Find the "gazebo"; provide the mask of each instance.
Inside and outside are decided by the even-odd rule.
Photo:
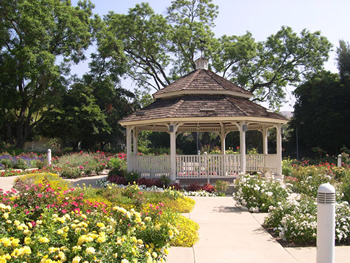
[[[163,175],[168,175],[173,181],[188,178],[203,178],[212,179],[236,177],[240,172],[255,171],[268,172],[278,175],[282,175],[282,125],[288,122],[286,118],[251,101],[252,94],[244,89],[208,70],[208,60],[199,57],[196,61],[196,69],[192,72],[153,94],[155,101],[151,104],[123,119],[119,122],[126,130],[127,167],[128,171],[134,171],[139,173],[143,176],[157,177]],[[215,132],[221,137],[221,155],[176,155],[176,139],[177,135],[184,132]],[[170,136],[170,155],[160,156],[139,156],[137,149],[137,139],[140,132],[145,130],[150,131],[167,132]],[[262,132],[263,144],[263,154],[246,154],[246,131],[257,130]],[[227,134],[238,130],[240,134],[240,154],[225,154],[225,139]],[[276,154],[268,154],[268,129],[276,129]]]

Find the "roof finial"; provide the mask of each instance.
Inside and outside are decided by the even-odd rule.
[[[208,60],[203,57],[201,57],[196,60],[195,61],[196,70],[200,69],[204,69],[208,70]]]

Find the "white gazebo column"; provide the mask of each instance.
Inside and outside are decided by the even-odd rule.
[[[132,171],[132,163],[131,158],[132,154],[131,147],[132,141],[131,143],[132,135],[132,127],[128,126],[126,128],[126,142],[127,160],[127,170],[128,172]]]
[[[172,181],[175,181],[176,179],[176,134],[178,126],[173,123],[172,123],[168,126],[170,137],[170,150],[171,168],[171,173],[170,177]]]
[[[133,130],[133,155],[136,156],[137,156],[138,152],[138,133],[135,127]]]
[[[281,175],[283,180],[282,169],[282,129],[281,124],[277,125],[276,126],[276,135],[277,153],[277,158],[278,162],[277,167],[277,175]]]
[[[239,127],[240,135],[240,145],[241,163],[241,173],[245,174],[246,172],[246,136],[247,126],[244,121]]]
[[[268,154],[268,128],[264,127],[262,131],[263,147],[263,154],[266,155]]]
[[[220,134],[221,146],[221,154],[224,155],[225,155],[225,146],[226,148],[225,144],[226,134],[224,130],[221,130]]]

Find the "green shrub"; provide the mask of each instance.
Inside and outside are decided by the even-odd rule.
[[[118,170],[125,168],[125,161],[124,161],[119,158],[113,158],[108,161],[108,166],[113,169],[113,168],[120,169]]]
[[[20,182],[24,185],[28,185],[35,184],[33,185],[46,184],[50,184],[50,187],[56,191],[64,191],[69,189],[71,184],[67,181],[62,179],[58,174],[52,173],[42,172],[44,173],[30,173],[22,176],[17,179],[14,186],[16,187]]]
[[[2,164],[5,168],[5,170],[13,168],[14,164],[13,163],[10,159],[2,159],[1,162]]]
[[[63,166],[60,171],[60,176],[64,178],[71,179],[80,178],[82,175],[83,169],[78,167],[75,167]]]
[[[340,191],[342,194],[342,200],[347,202],[350,203],[350,175],[345,175],[347,176],[342,177],[340,187]]]
[[[131,183],[137,181],[139,178],[141,176],[137,173],[132,171],[130,172],[126,172],[125,176],[124,176],[126,180],[126,181]]]
[[[311,165],[313,166],[300,166],[296,169],[294,169],[292,177],[286,177],[285,182],[290,184],[292,192],[303,194],[312,197],[316,197],[318,188],[321,184],[329,182],[329,183],[334,184],[334,177],[330,169],[326,166],[317,166]]]
[[[218,192],[224,194],[227,190],[229,187],[230,183],[227,181],[217,180],[215,183],[215,187]]]
[[[170,185],[171,181],[170,177],[166,175],[162,175],[159,179],[163,186],[164,187],[166,188]]]

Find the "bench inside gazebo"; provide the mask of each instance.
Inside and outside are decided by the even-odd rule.
[[[282,175],[282,125],[288,121],[285,117],[267,109],[251,101],[252,94],[240,87],[212,72],[207,69],[208,61],[200,57],[196,62],[197,69],[164,88],[153,94],[155,101],[151,104],[118,122],[127,129],[127,171],[134,171],[139,173],[143,176],[156,177],[167,174],[173,181],[185,179],[220,179],[236,177],[239,173],[254,172],[266,172],[277,175]],[[215,132],[220,136],[221,146],[221,155],[176,155],[176,139],[177,135],[185,132]],[[137,150],[137,139],[140,132],[145,130],[150,131],[167,132],[170,137],[170,155],[156,156],[139,156]],[[263,149],[262,154],[246,154],[246,132],[251,130],[262,131]],[[240,154],[225,154],[225,139],[228,133],[237,131],[240,135]],[[268,154],[268,129],[276,129],[276,154]]]

